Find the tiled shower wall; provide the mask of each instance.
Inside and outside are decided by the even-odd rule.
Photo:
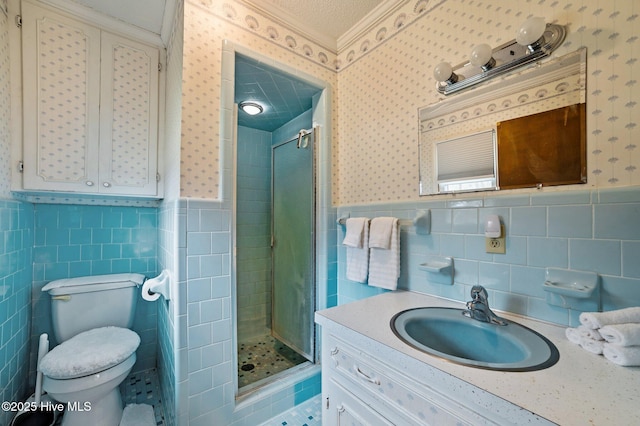
[[[272,145],[288,141],[295,137],[300,129],[309,129],[312,124],[312,111],[309,110],[272,132],[263,131],[239,126],[237,138],[237,252],[237,265],[238,318],[237,323],[238,341],[242,342],[248,338],[269,334],[271,323],[271,249],[270,245],[271,225],[271,179]]]
[[[237,235],[236,233],[238,313],[237,325],[238,341],[242,342],[253,337],[269,334],[271,319],[271,249],[270,245],[271,225],[271,155],[272,133],[238,126],[237,144]]]

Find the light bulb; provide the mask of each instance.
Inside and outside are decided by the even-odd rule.
[[[452,66],[446,62],[441,62],[434,68],[434,72],[433,74],[435,78],[438,82],[445,82],[451,80],[454,82],[457,80],[457,76],[453,72]],[[454,81],[454,76],[456,77]]]
[[[492,57],[493,49],[487,44],[480,44],[475,46],[471,53],[470,58],[470,63],[475,66],[482,67],[485,71],[489,69],[495,65],[495,61]]]
[[[538,41],[542,37],[544,33],[546,28],[546,24],[544,18],[540,17],[531,17],[524,22],[516,34],[516,42],[523,46],[530,46]]]
[[[252,102],[242,102],[238,105],[244,112],[250,115],[255,115],[259,114],[263,112],[263,107],[260,105],[256,103]]]

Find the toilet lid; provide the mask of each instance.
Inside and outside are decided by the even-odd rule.
[[[60,344],[44,356],[40,364],[40,371],[47,376],[54,379],[69,379],[86,376],[105,370],[121,363],[133,354],[140,344],[140,337],[134,332],[125,328],[109,326],[94,329],[83,332]]]

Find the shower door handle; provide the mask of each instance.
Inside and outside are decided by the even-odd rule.
[[[272,233],[270,243],[270,247],[273,248],[275,244],[275,239],[273,234]]]

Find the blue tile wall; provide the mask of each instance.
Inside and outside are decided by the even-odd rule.
[[[176,355],[178,330],[177,332],[176,316],[179,311],[179,296],[174,296],[169,302],[159,298],[157,311],[158,321],[158,337],[157,367],[165,417],[167,425],[176,424],[176,399],[178,378],[177,373],[177,359]],[[184,216],[184,209],[181,210],[179,200],[163,202],[158,212],[158,261],[160,270],[167,269],[171,274],[175,286],[180,274],[180,265],[176,260],[175,251],[178,246],[180,233],[177,226],[179,217]]]
[[[432,209],[432,234],[419,236],[411,228],[403,228],[401,234],[401,275],[398,287],[463,301],[468,300],[471,285],[482,284],[489,290],[492,307],[564,325],[575,325],[580,312],[548,305],[542,287],[546,267],[598,272],[601,276],[603,310],[609,310],[640,305],[640,186],[620,189],[606,189],[590,191],[571,191],[509,195],[482,194],[475,198],[460,200],[443,200],[361,206],[340,206],[338,216],[379,216],[388,215],[404,218],[413,218],[417,209]],[[439,254],[454,257],[455,272],[453,287],[429,281],[428,274],[417,268],[427,254]],[[340,304],[381,293],[384,291],[346,280],[346,250],[339,245],[338,299]],[[487,254],[484,249],[483,220],[490,213],[500,215],[506,234],[506,254]],[[344,227],[338,227],[338,243],[344,238]]]
[[[271,321],[271,263],[270,259],[271,249],[270,243],[271,225],[271,155],[272,133],[239,126],[237,138],[237,172],[236,183],[237,215],[236,219],[237,229],[236,237],[238,312],[237,327],[238,341],[241,342],[253,337],[268,334]]]
[[[33,282],[32,287],[31,365],[30,374],[35,377],[38,335],[45,332],[49,334],[52,345],[56,343],[51,327],[49,295],[41,293],[42,287],[51,280],[89,275],[136,272],[151,277],[158,275],[158,214],[156,208],[54,204],[34,204]],[[155,303],[145,302],[139,294],[133,329],[141,336],[141,344],[137,352],[137,359],[134,372],[156,367],[157,337],[157,307]]]
[[[0,199],[0,330],[2,337],[0,344],[0,382],[2,386],[0,393],[1,401],[22,401],[28,391],[29,359],[29,323],[31,319],[30,295],[32,278],[31,256],[33,237],[33,209],[31,204]],[[0,424],[8,425],[14,413],[2,410],[0,414]]]

